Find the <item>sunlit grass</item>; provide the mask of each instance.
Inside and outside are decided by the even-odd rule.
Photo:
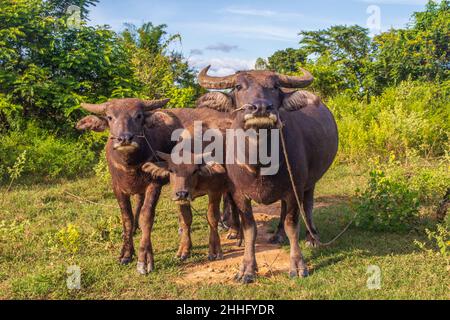
[[[257,283],[249,285],[223,284],[199,284],[183,285],[174,281],[183,275],[183,263],[174,259],[178,243],[178,219],[175,205],[167,198],[167,187],[159,201],[153,236],[156,270],[147,277],[136,274],[134,261],[130,266],[121,266],[116,262],[121,246],[121,227],[117,205],[108,185],[102,184],[94,177],[70,181],[62,181],[54,184],[28,185],[16,185],[6,196],[0,212],[0,219],[3,223],[0,228],[0,298],[41,299],[232,299],[449,299],[449,267],[442,257],[425,253],[414,246],[414,239],[424,240],[425,236],[420,230],[404,234],[366,232],[353,227],[331,247],[316,249],[304,248],[305,257],[312,271],[311,276],[305,279],[291,280],[285,273],[269,278],[259,277]],[[315,211],[316,221],[323,240],[328,240],[340,231],[353,214],[351,202],[355,189],[366,181],[364,170],[347,166],[334,166],[319,184],[316,193],[316,201],[321,204]],[[189,262],[205,261],[207,255],[208,227],[205,219],[206,199],[202,198],[194,202],[193,244],[193,254]],[[65,250],[55,239],[55,235],[70,223],[78,229],[80,245],[75,253]],[[67,267],[75,264],[81,268],[81,290],[69,290],[66,285]],[[365,273],[369,265],[378,265],[381,269],[381,290],[368,290],[366,284],[369,275]],[[67,192],[97,203],[93,204],[72,197]],[[137,249],[140,233],[134,240]]]

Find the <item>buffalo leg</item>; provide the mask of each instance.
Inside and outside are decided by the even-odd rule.
[[[130,263],[134,254],[133,235],[133,216],[130,198],[130,196],[115,190],[114,190],[121,212],[122,223],[123,227],[123,244],[120,257],[119,258],[120,263],[124,265]]]
[[[208,260],[219,260],[223,258],[223,255],[221,247],[220,239],[218,231],[218,224],[220,220],[220,206],[221,194],[209,194],[209,201],[207,217],[208,223],[210,228],[209,249]]]
[[[227,239],[237,239],[241,236],[240,227],[241,229],[239,218],[239,214],[235,203],[230,193],[226,193],[224,196],[224,213],[226,210],[227,214],[227,220],[225,220],[225,215],[224,218],[225,221],[229,227],[229,231],[227,237]]]
[[[151,234],[153,226],[155,215],[156,205],[160,195],[161,191],[161,185],[155,183],[151,183],[147,188],[145,194],[144,202],[141,209],[140,216],[139,224],[141,228],[142,232],[140,243],[138,256],[137,271],[141,274],[145,274],[153,271],[154,267],[154,259],[151,238]]]
[[[308,276],[308,271],[307,267],[300,250],[299,243],[299,229],[300,225],[299,220],[299,210],[298,206],[295,201],[287,202],[287,212],[285,222],[285,230],[290,243],[290,269],[289,273],[290,277],[304,277]]]
[[[135,235],[137,230],[139,227],[139,220],[140,212],[142,208],[144,202],[145,196],[145,194],[140,194],[136,195],[136,204],[134,212],[134,217],[133,222],[134,220],[133,227],[133,235]]]
[[[286,240],[286,234],[284,229],[284,225],[286,216],[286,202],[283,200],[281,200],[281,204],[280,219],[277,229],[272,237],[269,238],[269,242],[273,244],[281,244],[285,242]]]
[[[178,251],[176,255],[182,261],[187,259],[190,255],[190,251],[192,247],[191,237],[191,233],[192,215],[191,208],[189,204],[185,205],[180,205],[179,208],[180,215],[179,220],[181,232],[181,236],[180,243]]]
[[[244,255],[242,264],[240,270],[236,276],[236,280],[245,283],[250,283],[254,281],[256,276],[257,266],[255,252],[256,238],[257,232],[256,223],[253,214],[250,200],[246,199],[239,195],[234,194],[233,197],[235,201],[238,211],[241,217],[241,223],[243,232],[244,242]]]
[[[313,247],[317,247],[318,245],[317,240],[319,239],[319,235],[313,221],[313,216],[314,196],[314,187],[304,192],[304,197],[303,206],[306,217],[306,220],[310,229],[311,229],[313,233],[313,237],[309,231],[307,227],[306,229],[306,244],[309,246]]]

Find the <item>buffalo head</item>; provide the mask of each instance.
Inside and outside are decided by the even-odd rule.
[[[207,158],[209,154],[201,154],[199,155],[191,154],[191,164],[186,163],[176,164],[172,161],[171,155],[160,152],[157,152],[158,157],[165,161],[157,162],[147,162],[142,166],[142,170],[150,174],[155,178],[165,178],[170,177],[170,180],[172,192],[172,199],[180,204],[189,203],[193,198],[195,189],[200,177],[209,177],[215,174],[221,174],[225,173],[224,167],[216,163],[204,163],[203,159]]]
[[[76,126],[78,130],[91,130],[99,132],[103,131],[109,128],[110,132],[110,139],[114,140],[112,145],[114,150],[122,152],[133,152],[141,147],[143,131],[145,126],[151,115],[150,111],[160,108],[168,103],[170,99],[158,100],[148,100],[148,101],[132,98],[125,99],[114,99],[101,104],[81,104],[82,108],[97,115],[90,115],[85,117],[78,122]]]
[[[304,91],[286,90],[287,89],[308,87],[313,81],[313,77],[308,71],[301,69],[304,74],[303,76],[292,76],[282,75],[271,71],[261,70],[246,71],[238,72],[233,75],[222,77],[212,77],[207,74],[210,65],[200,72],[198,79],[201,86],[208,89],[233,89],[230,93],[216,91],[208,93],[200,98],[198,102],[198,106],[204,106],[218,110],[232,112],[236,113],[236,120],[242,123],[244,127],[265,128],[273,127],[277,123],[279,110],[294,111],[306,106],[310,102],[309,99],[313,99],[313,95]]]

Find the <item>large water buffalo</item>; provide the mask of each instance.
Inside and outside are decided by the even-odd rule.
[[[300,201],[306,213],[309,229],[314,233],[313,238],[319,238],[312,220],[313,201],[315,185],[331,165],[337,152],[338,142],[337,126],[332,114],[316,95],[300,90],[285,90],[287,89],[308,87],[313,81],[312,75],[304,69],[304,76],[288,76],[269,71],[245,71],[223,77],[214,77],[207,75],[209,66],[200,72],[198,79],[201,86],[208,89],[233,89],[230,93],[214,91],[207,94],[200,98],[199,105],[226,112],[232,112],[233,120],[232,129],[275,129],[279,124],[280,116],[283,121],[286,147]],[[268,204],[281,200],[285,201],[286,213],[284,228],[290,242],[290,277],[303,277],[308,275],[308,269],[302,256],[298,242],[299,218],[299,207],[291,183],[286,162],[280,145],[279,149],[271,151],[279,153],[279,168],[275,175],[261,175],[263,166],[259,161],[255,164],[234,162],[226,164],[226,168],[232,184],[233,198],[240,212],[243,227],[245,246],[243,262],[236,279],[245,283],[254,281],[257,268],[255,253],[256,226],[252,212],[251,200],[264,204]],[[227,146],[227,154],[242,152],[248,156],[248,145],[244,144],[239,145],[245,150],[238,150],[238,142]]]
[[[137,220],[142,231],[142,235],[139,247],[137,269],[139,273],[145,274],[153,270],[154,262],[151,238],[151,231],[153,226],[156,205],[163,185],[169,181],[165,178],[157,177],[142,171],[141,167],[145,162],[161,160],[156,155],[157,151],[170,153],[176,142],[171,140],[172,131],[183,127],[183,122],[193,123],[194,119],[202,120],[224,117],[223,113],[209,109],[171,109],[155,111],[166,104],[169,100],[145,101],[137,99],[115,99],[101,104],[81,104],[84,109],[95,114],[84,117],[77,124],[77,129],[84,130],[104,131],[109,128],[109,137],[106,147],[106,154],[108,165],[112,180],[113,191],[118,201],[122,216],[123,232],[123,245],[119,260],[123,264],[129,264],[134,254],[133,233],[137,226]],[[184,260],[189,255],[191,247],[190,226],[192,219],[191,209],[189,205],[180,205],[180,221],[186,221],[180,226],[183,230],[177,256]],[[137,194],[137,202],[134,216],[132,210],[130,197]]]

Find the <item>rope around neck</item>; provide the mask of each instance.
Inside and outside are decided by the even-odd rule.
[[[140,136],[136,136],[139,137],[144,138],[155,159],[158,160],[159,160],[159,158],[155,151],[148,140],[144,132],[144,130]]]
[[[286,160],[287,167],[290,179],[296,200],[304,222],[307,229],[311,236],[316,242],[318,245],[323,247],[331,245],[333,243],[345,233],[356,218],[357,212],[352,219],[345,227],[342,231],[331,240],[327,242],[323,243],[318,239],[317,239],[315,235],[312,231],[308,223],[306,218],[306,214],[300,200],[294,178],[292,170],[287,151],[283,128],[284,126],[281,118],[278,112],[278,120],[277,127],[279,128],[282,145],[283,153]]]

